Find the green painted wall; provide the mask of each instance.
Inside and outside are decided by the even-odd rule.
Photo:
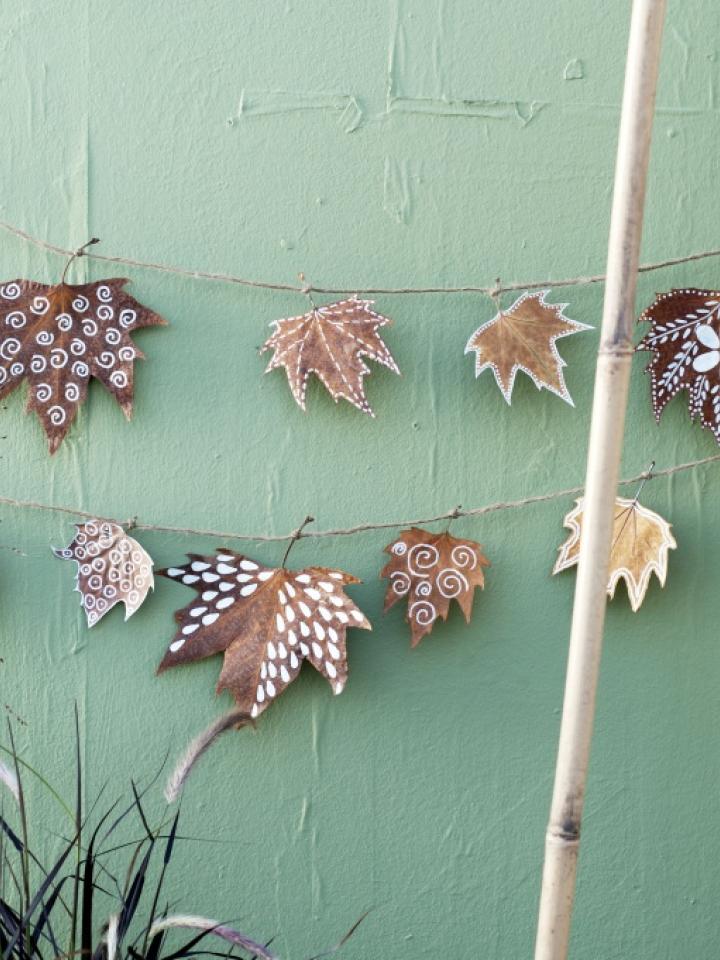
[[[440,0],[208,0],[201,2],[5,0],[0,30],[1,218],[64,247],[98,234],[107,253],[259,278],[349,286],[454,284],[570,277],[603,270],[630,3]],[[184,797],[184,833],[225,841],[183,846],[173,889],[184,909],[232,919],[296,959],[332,942],[366,907],[376,908],[343,955],[352,958],[528,957],[531,950],[560,709],[574,575],[549,576],[569,502],[561,499],[458,523],[456,532],[482,541],[493,563],[469,629],[457,614],[412,653],[399,607],[383,619],[379,570],[388,533],[299,544],[293,560],[342,566],[365,580],[353,593],[376,629],[350,637],[351,682],[339,699],[309,669],[253,731],[226,737],[201,767]],[[487,373],[476,383],[465,339],[494,309],[484,296],[384,296],[377,305],[396,320],[386,338],[403,372],[401,379],[378,367],[367,382],[375,421],[312,388],[306,416],[294,405],[281,372],[266,376],[257,350],[272,319],[305,309],[302,297],[129,269],[133,293],[172,321],[136,337],[148,357],[136,372],[136,415],[131,425],[96,383],[71,435],[53,460],[19,393],[4,403],[0,420],[1,493],[157,523],[281,534],[312,510],[321,527],[406,518],[547,492],[582,483],[597,332],[562,341],[575,409],[519,377],[510,409]],[[642,611],[631,615],[622,587],[610,607],[573,940],[575,959],[715,957],[718,925],[720,650],[718,467],[712,466],[648,484],[642,499],[671,520],[678,542],[665,592],[654,581]],[[118,609],[88,633],[72,585],[72,567],[52,559],[48,546],[69,540],[72,525],[60,515],[0,509],[0,699],[27,721],[17,731],[22,749],[69,795],[72,702],[80,706],[88,798],[108,780],[110,794],[152,771],[230,703],[213,695],[219,661],[153,675],[173,630],[172,612],[192,595],[166,580],[127,625]],[[646,262],[717,246],[718,45],[720,8],[710,0],[669,5],[643,253]],[[623,475],[711,455],[717,446],[676,401],[656,428],[641,356],[635,359]],[[57,280],[63,260],[2,234],[1,275]],[[710,260],[641,277],[639,307],[672,284],[717,286],[719,264]],[[219,545],[211,538],[143,533],[140,538],[160,567]],[[562,290],[570,316],[598,327],[602,286]],[[282,546],[246,547],[265,563],[278,562]],[[76,276],[101,277],[100,265],[84,262]]]

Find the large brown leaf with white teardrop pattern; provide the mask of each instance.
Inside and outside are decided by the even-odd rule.
[[[98,378],[116,399],[129,420],[132,412],[133,392],[133,362],[143,356],[129,335],[138,328],[167,323],[162,317],[145,307],[123,290],[127,280],[116,278],[78,285],[62,283],[52,286],[25,280],[14,280],[0,285],[0,397],[7,395],[26,378],[30,386],[27,409],[36,412],[48,437],[50,453],[55,453],[67,433],[80,406],[85,399],[90,378]]]
[[[389,580],[385,598],[384,611],[388,610],[401,599],[407,599],[406,621],[411,625],[411,646],[416,647],[425,635],[431,632],[438,617],[447,619],[451,602],[454,598],[462,609],[466,622],[470,621],[475,587],[484,588],[483,567],[490,565],[479,544],[473,541],[455,538],[448,533],[434,534],[419,528],[412,528],[402,532],[397,540],[384,549],[392,557],[381,572],[381,577]]]
[[[638,322],[651,322],[651,327],[637,347],[637,351],[651,351],[653,356],[645,371],[651,375],[651,397],[655,417],[658,422],[665,407],[680,391],[687,390],[689,411],[693,420],[699,418],[703,426],[713,432],[716,440],[720,444],[720,291],[685,288],[657,295],[655,300],[641,315]]]
[[[177,632],[158,670],[225,652],[217,691],[228,689],[241,709],[255,718],[296,678],[305,658],[329,681],[335,694],[341,693],[347,680],[346,633],[348,627],[371,629],[370,623],[344,592],[344,586],[361,581],[346,572],[316,566],[297,571],[281,568],[269,568],[232,551],[222,550],[215,556],[189,555],[189,563],[158,572],[195,589],[200,597],[176,613]]]
[[[275,351],[265,371],[284,366],[293,396],[300,407],[304,410],[307,384],[310,374],[315,373],[336,401],[343,398],[365,413],[375,416],[365,396],[363,378],[371,371],[362,358],[367,357],[399,374],[398,368],[387,346],[378,334],[378,328],[391,323],[389,319],[372,310],[373,301],[354,298],[314,308],[306,314],[274,321],[275,331],[263,346],[261,352],[271,348]]]

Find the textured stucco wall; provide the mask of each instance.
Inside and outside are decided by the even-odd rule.
[[[441,0],[212,0],[184,2],[20,0],[4,4],[0,30],[1,218],[66,247],[100,235],[105,252],[246,276],[344,286],[479,284],[603,271],[629,3]],[[173,891],[185,909],[233,919],[297,959],[330,942],[368,907],[376,908],[343,955],[352,958],[517,957],[530,956],[562,691],[574,575],[549,576],[569,502],[560,500],[457,523],[457,532],[482,541],[493,564],[469,629],[457,615],[412,653],[399,608],[381,618],[383,588],[377,580],[387,533],[297,545],[293,561],[338,564],[365,579],[353,593],[376,627],[350,638],[351,682],[339,699],[309,669],[253,731],[223,740],[186,792],[183,832],[227,842],[183,846]],[[404,376],[377,369],[367,383],[375,421],[313,389],[306,416],[294,405],[281,372],[266,376],[256,351],[271,319],[304,309],[303,298],[129,269],[133,293],[172,322],[136,337],[148,357],[136,372],[136,417],[130,425],[97,384],[69,439],[52,461],[19,393],[3,404],[0,420],[1,493],[171,524],[283,533],[311,510],[322,527],[415,516],[551,491],[582,482],[596,330],[561,342],[575,409],[519,377],[510,409],[487,373],[477,383],[463,344],[494,306],[480,295],[379,297],[378,307],[396,319],[386,336]],[[671,519],[678,542],[665,592],[654,582],[638,615],[620,595],[609,611],[573,945],[575,959],[711,957],[717,954],[719,815],[718,468],[710,467],[647,484],[643,502]],[[49,555],[72,531],[62,516],[0,509],[0,699],[26,720],[17,732],[24,751],[69,793],[71,708],[79,702],[89,798],[108,780],[110,793],[153,770],[230,702],[212,696],[218,661],[153,676],[188,591],[166,581],[127,625],[117,610],[89,634],[72,587],[72,568]],[[642,258],[647,262],[718,245],[718,6],[710,0],[669,5]],[[635,360],[623,474],[714,453],[712,436],[690,425],[681,400],[654,426],[641,357]],[[1,275],[57,279],[63,261],[3,234],[0,238]],[[717,286],[718,262],[706,261],[641,277],[639,300],[674,284]],[[217,545],[214,540],[157,533],[140,537],[160,567]],[[570,316],[598,327],[601,286],[562,290]],[[253,549],[269,564],[281,558],[280,545]],[[77,276],[101,277],[98,265],[83,263]]]

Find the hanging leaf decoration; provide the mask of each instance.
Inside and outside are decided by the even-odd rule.
[[[149,590],[154,587],[152,559],[135,539],[127,535],[120,525],[106,520],[92,520],[75,526],[77,533],[67,548],[53,548],[54,555],[62,559],[74,560],[77,564],[76,589],[81,595],[81,602],[86,614],[88,625],[90,628],[116,604],[122,601],[125,605],[125,621],[143,604]]]
[[[660,420],[663,411],[670,400],[683,390],[687,390],[689,411],[692,419],[700,419],[703,427],[712,431],[717,442],[720,443],[720,291],[693,289],[674,289],[669,292],[657,295],[655,300],[641,315],[638,322],[650,322],[651,327],[637,347],[637,351],[651,351],[653,355],[646,369],[651,378],[651,398],[656,421]]]
[[[477,378],[486,369],[491,369],[505,400],[509,405],[518,369],[525,372],[539,389],[545,388],[574,406],[564,380],[563,369],[566,365],[559,353],[555,342],[559,339],[592,327],[569,318],[563,312],[568,304],[547,304],[544,297],[551,292],[547,290],[534,293],[524,293],[508,310],[498,312],[495,317],[478,328],[466,344],[465,354],[476,352],[475,373]]]
[[[228,688],[241,710],[257,718],[296,677],[305,658],[328,680],[335,694],[341,693],[347,680],[346,632],[349,627],[372,629],[368,620],[343,591],[346,585],[361,581],[342,571],[313,566],[300,571],[266,567],[244,556],[224,549],[214,557],[190,554],[187,565],[160,571],[162,575],[192,587],[200,597],[175,614],[179,629],[157,671],[224,652],[224,661],[216,691]]]
[[[609,570],[608,595],[613,598],[618,581],[624,578],[633,612],[637,611],[643,601],[653,571],[663,587],[666,579],[669,550],[677,547],[669,523],[656,513],[640,505],[637,500],[616,498]],[[578,563],[582,528],[584,503],[583,498],[576,500],[576,507],[564,517],[564,525],[572,532],[562,547],[553,570],[554,575]]]
[[[367,357],[399,374],[399,370],[387,346],[378,333],[379,328],[392,322],[388,319],[372,310],[373,301],[354,298],[315,308],[302,315],[274,321],[275,332],[263,345],[261,353],[272,348],[274,352],[265,372],[284,366],[293,397],[304,411],[307,385],[310,374],[315,373],[336,402],[343,398],[365,413],[375,416],[365,396],[363,378],[371,371],[362,358]]]
[[[461,608],[468,624],[470,620],[475,587],[484,588],[483,568],[490,565],[479,544],[474,541],[454,538],[448,533],[435,534],[415,527],[401,532],[400,537],[384,549],[391,557],[379,575],[389,580],[384,605],[385,612],[401,599],[406,598],[408,604],[405,618],[411,628],[411,647],[417,646],[425,635],[431,632],[437,618],[447,619],[451,601],[455,599]]]
[[[50,453],[54,454],[67,433],[80,406],[84,402],[90,377],[98,378],[117,400],[129,420],[132,414],[133,392],[133,362],[144,355],[133,343],[130,334],[139,328],[167,324],[164,319],[135,300],[123,288],[128,281],[118,278],[77,285],[63,283],[52,286],[25,280],[16,280],[0,285],[0,399],[10,393],[26,378],[30,386],[27,409],[37,414],[48,438]]]

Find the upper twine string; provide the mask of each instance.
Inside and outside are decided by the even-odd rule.
[[[495,299],[504,292],[587,285],[605,282],[606,274],[589,275],[563,279],[508,283],[500,286],[499,280],[491,286],[462,285],[458,286],[394,287],[357,286],[352,288],[344,288],[304,283],[304,279],[298,284],[245,278],[225,273],[204,271],[119,256],[111,256],[83,250],[82,256],[97,261],[168,273],[197,280],[221,282],[263,289],[296,292],[307,296],[311,293],[334,295],[352,295],[361,291],[368,295],[481,293]],[[79,255],[77,251],[67,249],[38,238],[11,224],[0,220],[0,229],[21,239],[39,248],[66,258]],[[644,273],[701,260],[720,256],[720,249],[713,249],[641,265],[638,272]]]
[[[530,505],[578,495],[584,492],[582,485],[511,501],[501,501],[469,509],[454,508],[444,513],[406,520],[395,520],[380,522],[364,522],[351,527],[322,530],[304,530],[305,524],[312,521],[310,517],[299,527],[290,533],[279,535],[246,534],[226,531],[140,522],[136,516],[126,520],[110,517],[74,508],[0,496],[0,504],[18,508],[33,509],[58,513],[89,520],[106,520],[133,529],[252,542],[291,542],[290,547],[299,540],[309,538],[316,539],[349,536],[369,531],[392,529],[424,525],[445,520],[453,521],[462,517],[477,517],[500,511],[521,508]],[[654,478],[665,477],[720,461],[720,453],[708,457],[657,470],[652,467],[640,474],[618,481],[620,486],[636,484]]]

